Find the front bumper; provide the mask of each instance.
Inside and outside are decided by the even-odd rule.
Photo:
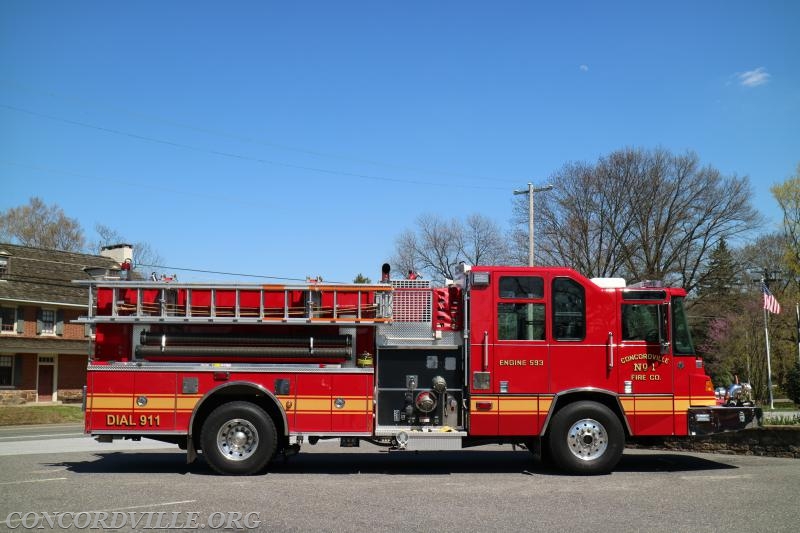
[[[717,406],[715,407],[690,407],[688,413],[688,425],[689,435],[707,435],[717,433],[747,429],[761,426],[763,419],[762,409],[758,407],[729,407]]]

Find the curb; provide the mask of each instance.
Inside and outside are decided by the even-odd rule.
[[[800,459],[800,425],[790,426],[768,426],[727,433],[723,433],[705,436],[688,437],[640,437],[628,445],[633,448],[650,448],[736,455],[746,455]]]

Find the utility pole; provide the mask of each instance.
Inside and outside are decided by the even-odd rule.
[[[519,190],[515,190],[512,194],[517,195],[527,194],[529,202],[529,241],[528,262],[528,266],[534,266],[535,262],[534,255],[534,193],[548,191],[553,189],[553,186],[549,184],[538,188],[534,188],[532,183],[528,181],[528,185],[527,189]]]

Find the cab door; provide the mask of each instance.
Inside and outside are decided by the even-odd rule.
[[[619,368],[620,391],[630,399],[626,402],[629,407],[633,398],[634,422],[634,432],[639,435],[668,435],[673,433],[673,359],[670,352],[669,329],[669,308],[664,290],[646,291],[621,291],[618,312],[620,317],[618,334],[620,340],[617,352]]]
[[[495,293],[494,318],[496,326],[491,346],[492,371],[495,377],[492,390],[498,395],[499,435],[529,435],[538,433],[540,425],[538,395],[547,391],[548,386],[549,350],[547,339],[547,308],[545,295],[546,281],[543,275],[498,272]]]
[[[470,326],[470,435],[531,435],[538,432],[540,423],[538,394],[547,391],[548,373],[547,314],[545,300],[545,277],[532,274],[530,270],[509,268],[484,272],[473,269],[469,308]]]

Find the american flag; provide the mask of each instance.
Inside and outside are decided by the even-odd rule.
[[[781,310],[780,304],[770,291],[766,285],[762,283],[762,290],[764,299],[763,302],[763,308],[771,313],[775,314],[779,314]]]

